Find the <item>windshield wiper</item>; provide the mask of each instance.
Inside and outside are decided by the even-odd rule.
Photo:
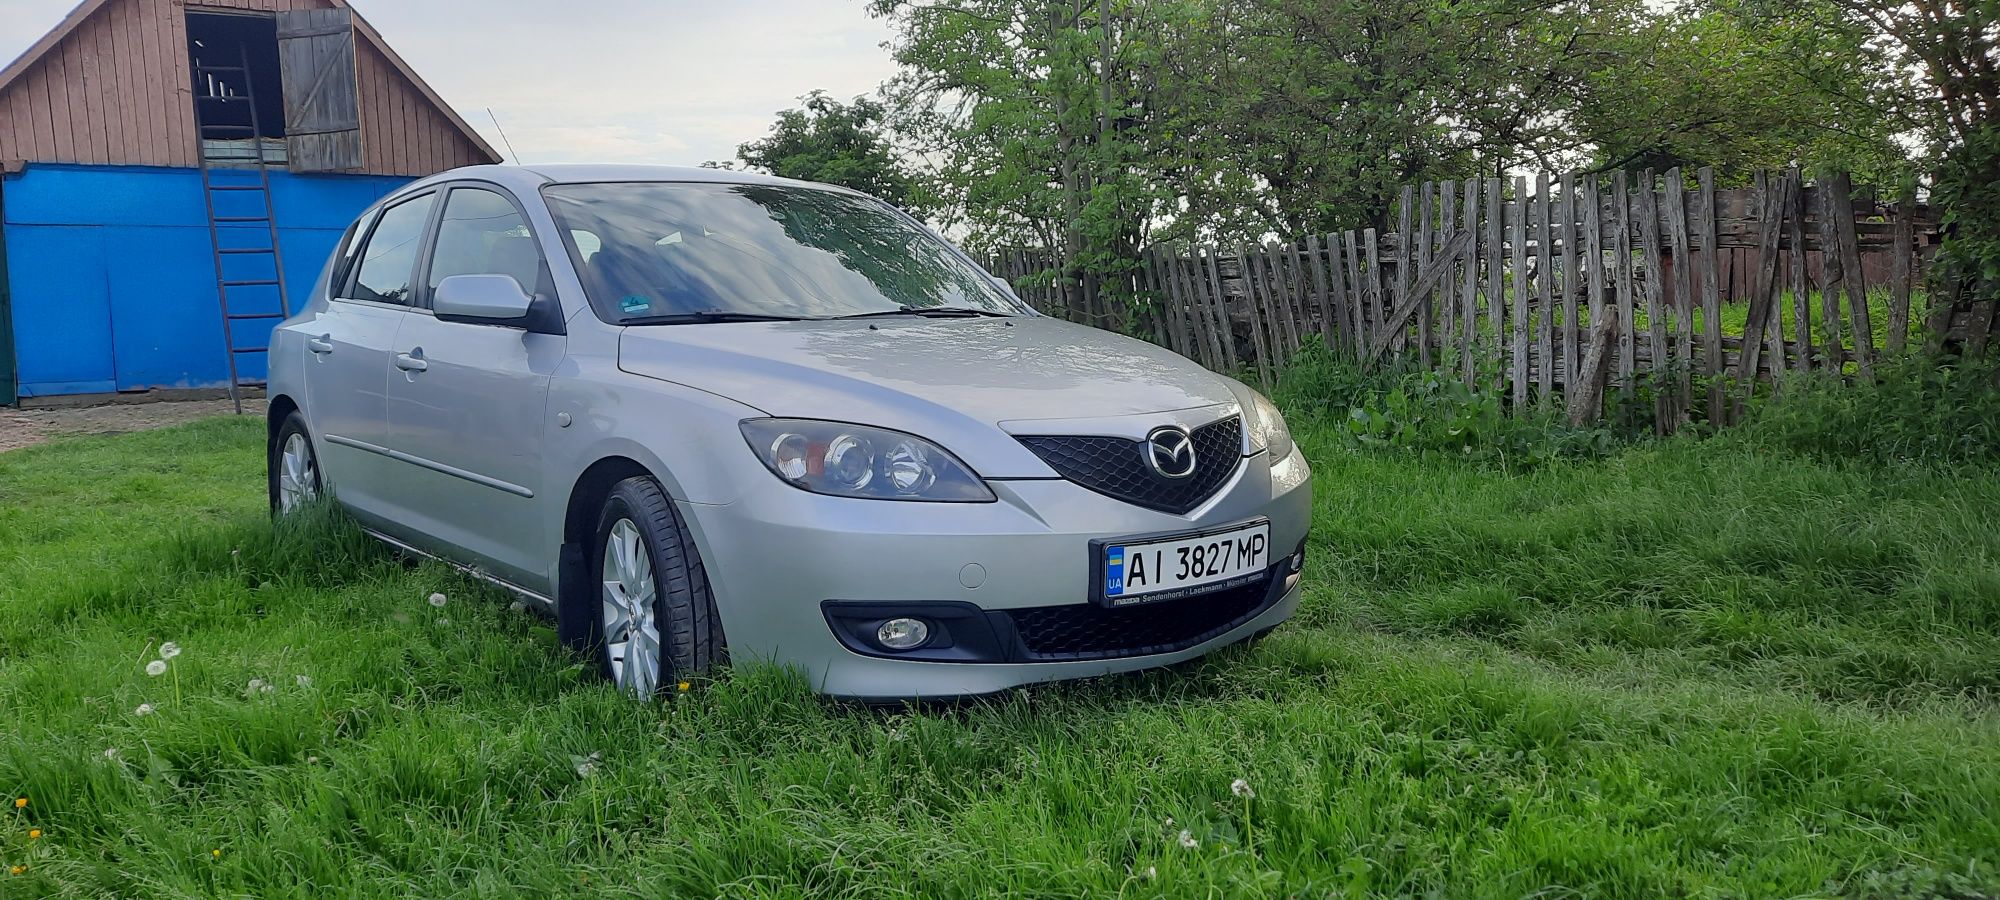
[[[1009,314],[991,310],[967,307],[946,306],[928,307],[915,307],[904,305],[896,309],[853,314],[831,317],[837,319],[858,319],[905,315],[911,315],[934,318],[997,317],[1008,317]]]
[[[693,312],[633,317],[620,320],[619,325],[664,325],[708,323],[801,321],[806,317],[719,310],[704,310]]]

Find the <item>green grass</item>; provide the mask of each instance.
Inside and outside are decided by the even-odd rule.
[[[822,703],[784,671],[744,668],[656,705],[624,700],[559,651],[549,625],[444,568],[403,565],[335,521],[273,531],[263,517],[260,425],[221,419],[145,434],[76,440],[0,455],[0,786],[30,805],[0,812],[0,880],[0,897],[589,895],[648,896],[1320,896],[1344,892],[1454,896],[1975,896],[2000,890],[2000,482],[1985,471],[1871,466],[1776,454],[1726,442],[1670,442],[1518,473],[1436,455],[1350,451],[1329,428],[1295,423],[1316,468],[1316,525],[1301,615],[1266,641],[1172,671],[1035,689],[957,710],[887,714]],[[160,678],[143,671],[163,640],[184,650]]]

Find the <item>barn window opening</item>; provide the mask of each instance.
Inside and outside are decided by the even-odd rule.
[[[204,156],[214,165],[255,165],[260,154],[266,163],[282,166],[288,161],[285,107],[276,19],[268,15],[190,12],[186,15],[196,117]]]

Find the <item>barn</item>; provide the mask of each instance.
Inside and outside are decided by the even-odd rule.
[[[342,0],[86,0],[0,74],[0,405],[36,397],[177,389],[251,387],[264,379],[266,337],[311,283],[348,222],[369,203],[411,179],[463,165],[498,163],[501,158]]]

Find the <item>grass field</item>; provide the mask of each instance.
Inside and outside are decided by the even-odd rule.
[[[1328,427],[1294,423],[1316,466],[1316,527],[1302,613],[1265,642],[1169,672],[1034,689],[958,710],[888,714],[821,703],[785,672],[744,668],[655,705],[626,701],[559,652],[549,625],[446,569],[403,564],[334,522],[274,532],[262,514],[261,423],[219,419],[145,434],[69,440],[0,457],[0,790],[27,803],[0,809],[1,896],[409,896],[550,894],[644,896],[1315,896],[1368,893],[1450,896],[1992,896],[2000,888],[2000,481],[1987,472],[1816,462],[1714,440],[1635,447],[1592,462],[1557,461],[1526,474],[1438,456],[1349,450]],[[146,673],[166,640],[182,650],[161,676]]]

